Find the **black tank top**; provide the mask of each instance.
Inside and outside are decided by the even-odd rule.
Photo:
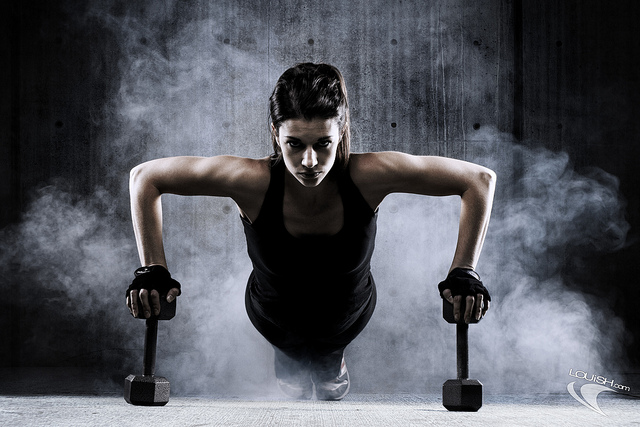
[[[337,182],[343,205],[344,219],[343,227],[337,234],[295,237],[286,230],[283,215],[285,165],[282,160],[271,167],[271,180],[262,207],[256,220],[252,223],[242,217],[247,243],[248,252],[253,264],[253,271],[248,290],[250,316],[268,321],[288,331],[310,333],[319,337],[330,337],[345,330],[355,322],[365,309],[374,291],[374,285],[370,275],[370,263],[375,241],[377,212],[372,210],[352,180],[348,169]]]

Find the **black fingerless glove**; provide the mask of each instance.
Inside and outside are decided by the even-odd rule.
[[[162,296],[166,295],[171,289],[176,288],[181,292],[181,284],[171,277],[171,275],[167,269],[159,265],[154,265],[147,267],[139,267],[134,273],[135,277],[133,281],[126,291],[126,296],[129,296],[131,291],[134,290],[146,289],[150,292],[155,289]]]
[[[469,296],[476,297],[477,294],[482,294],[484,297],[484,301],[492,301],[488,291],[481,282],[478,274],[474,271],[470,269],[454,268],[449,274],[445,280],[439,283],[438,287],[441,297],[444,298],[442,294],[445,289],[450,289],[452,296],[461,295],[464,297]]]

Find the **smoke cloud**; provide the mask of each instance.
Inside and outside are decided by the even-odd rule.
[[[109,129],[99,142],[106,180],[116,183],[86,196],[75,195],[61,181],[36,191],[21,224],[0,231],[0,276],[11,278],[2,284],[2,292],[10,294],[26,332],[21,360],[32,365],[102,365],[109,369],[118,385],[127,374],[141,371],[144,322],[130,318],[124,303],[124,292],[138,263],[131,223],[127,215],[127,172],[133,165],[161,156],[233,154],[258,158],[269,153],[265,102],[277,74],[290,64],[272,65],[261,54],[267,35],[253,35],[243,27],[243,21],[265,19],[258,11],[246,10],[244,20],[233,20],[238,37],[228,36],[226,17],[194,19],[177,3],[165,2],[163,13],[143,15],[116,2],[94,2],[78,24],[97,25],[110,35],[118,67],[112,96],[103,113]],[[621,368],[620,347],[623,325],[601,301],[568,287],[562,271],[568,257],[611,252],[623,247],[628,226],[616,178],[599,169],[575,172],[567,154],[548,151],[533,143],[517,144],[508,136],[483,127],[467,144],[468,159],[495,169],[499,180],[492,221],[478,269],[494,300],[486,319],[470,328],[471,376],[481,380],[489,392],[563,392],[570,367],[604,373]],[[275,392],[272,349],[251,325],[244,311],[244,288],[251,268],[237,211],[229,199],[164,196],[165,242],[170,271],[183,285],[176,318],[160,324],[157,373],[168,377],[176,394],[205,395],[220,394],[259,398]],[[379,291],[378,308],[368,327],[346,351],[354,392],[419,392],[439,390],[443,381],[455,375],[455,328],[443,321],[436,284],[445,277],[455,248],[459,202],[456,198],[432,198],[410,195],[392,195],[380,206],[378,239],[372,267]],[[277,65],[270,78],[264,69]]]
[[[612,252],[623,247],[629,226],[624,217],[625,202],[619,195],[617,178],[599,169],[591,169],[579,174],[574,170],[566,153],[555,153],[533,144],[515,144],[509,136],[485,129],[468,143],[471,160],[494,169],[499,177],[492,218],[478,270],[492,295],[492,308],[483,321],[470,327],[470,376],[480,379],[491,392],[517,392],[542,393],[562,392],[566,384],[566,374],[572,366],[584,366],[596,372],[618,372],[624,368],[623,347],[624,326],[604,301],[570,288],[563,276],[563,268],[571,259]],[[396,391],[412,391],[429,386],[434,392],[446,379],[455,376],[455,328],[441,320],[441,304],[435,285],[446,275],[455,247],[459,201],[455,198],[434,199],[410,195],[392,195],[381,205],[377,254],[373,267],[381,293],[377,314],[362,340],[356,342],[356,355],[365,362],[363,377],[383,379],[382,384]]]
[[[125,221],[117,214],[113,196],[100,187],[90,196],[79,196],[68,191],[64,182],[57,182],[36,191],[21,223],[0,231],[0,273],[3,278],[2,290],[12,304],[15,317],[13,327],[21,331],[22,349],[20,356],[21,365],[52,366],[88,366],[99,360],[106,361],[121,357],[118,353],[124,350],[118,341],[129,338],[119,331],[124,312],[112,309],[113,300],[123,301],[124,295],[116,285],[124,282],[126,274],[113,266],[128,265],[135,243],[120,225]],[[102,339],[103,348],[98,347],[98,338]]]

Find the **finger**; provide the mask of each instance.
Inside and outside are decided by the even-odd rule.
[[[138,300],[139,302],[138,295],[138,291],[133,289],[130,293],[130,298],[131,310],[132,314],[134,317],[138,317]]]
[[[466,297],[465,306],[465,310],[464,317],[465,323],[470,323],[474,308],[474,304],[475,298],[472,296],[468,296]]]
[[[450,289],[445,289],[442,294],[443,298],[449,302],[449,303],[453,304],[453,297],[452,293]]]
[[[475,311],[475,319],[479,321],[481,318],[483,314],[482,312],[483,308],[483,304],[484,298],[483,294],[477,294],[476,300]]]
[[[171,303],[176,297],[180,295],[180,290],[177,288],[172,288],[167,294],[167,302]]]
[[[482,311],[482,316],[484,316],[488,310],[490,306],[490,301],[486,301],[486,302]]]
[[[158,291],[154,289],[150,293],[151,307],[152,305],[153,312],[155,316],[159,315],[160,311],[160,299]]]
[[[460,317],[460,307],[461,295],[456,295],[453,299],[453,307],[454,319],[456,322],[459,321]]]
[[[151,315],[151,310],[149,302],[149,294],[148,290],[144,289],[140,289],[139,294],[139,298],[142,306],[142,310],[144,315],[144,318],[149,318]]]

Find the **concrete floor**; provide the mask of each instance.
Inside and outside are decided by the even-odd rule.
[[[604,393],[598,397],[598,403],[605,415],[599,414],[580,404],[567,393],[519,395],[494,395],[485,393],[483,407],[476,413],[449,412],[441,405],[441,394],[350,394],[341,402],[295,401],[271,397],[247,399],[232,397],[188,397],[173,395],[165,407],[140,407],[127,404],[122,397],[122,378],[109,382],[95,382],[101,375],[80,370],[58,369],[36,369],[20,370],[0,370],[0,426],[262,426],[299,426],[303,427],[324,426],[367,426],[492,426],[640,426],[640,398],[620,394]]]
[[[121,396],[0,396],[0,425],[5,426],[261,426],[347,426],[351,427],[364,426],[485,426],[640,426],[640,400],[628,398],[600,398],[599,403],[606,416],[594,412],[567,396],[485,396],[484,406],[477,413],[459,413],[449,412],[441,406],[440,395],[379,395],[355,394],[340,402],[302,401],[249,401],[245,400],[187,397],[174,397],[165,407],[138,407],[127,404]]]

